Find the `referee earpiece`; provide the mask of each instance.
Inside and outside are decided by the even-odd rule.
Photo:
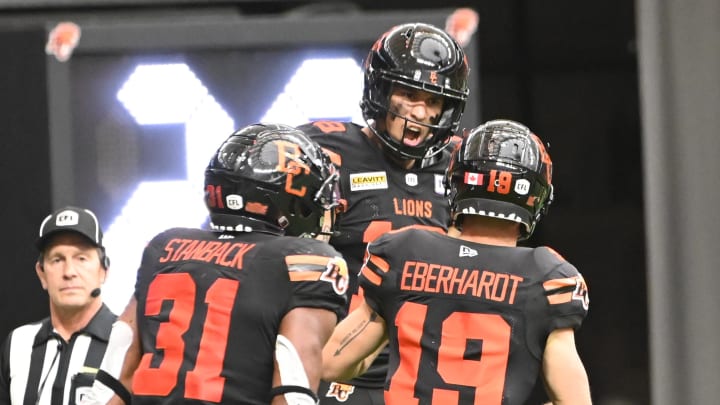
[[[104,248],[100,248],[99,251],[100,254],[99,259],[102,267],[106,270],[110,267],[110,260],[106,253]]]

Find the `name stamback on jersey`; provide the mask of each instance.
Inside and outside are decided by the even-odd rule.
[[[246,243],[234,241],[211,241],[191,239],[179,239],[175,238],[169,240],[164,247],[166,254],[157,261],[161,263],[176,262],[190,260],[196,260],[228,267],[235,268],[239,270],[243,269],[243,256],[257,245],[254,243]]]

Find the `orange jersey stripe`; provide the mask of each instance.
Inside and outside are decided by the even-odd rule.
[[[372,254],[369,258],[369,262],[373,264],[376,268],[384,273],[386,273],[389,271],[390,267],[389,263],[383,259],[377,256],[373,255]]]
[[[543,288],[547,291],[558,289],[558,288],[575,287],[577,286],[577,278],[565,278],[561,279],[554,279],[543,282]]]
[[[569,302],[572,300],[574,295],[577,290],[578,284],[582,279],[577,277],[570,277],[572,278],[567,278],[548,280],[543,283],[543,288],[547,291],[553,291],[565,288],[566,292],[548,295],[547,298],[548,302],[552,305],[561,304]],[[568,292],[567,290],[570,286],[573,290]]]
[[[288,273],[290,280],[294,282],[297,281],[315,281],[320,279],[322,272],[318,271],[305,271],[301,272],[290,272]]]
[[[317,265],[325,267],[331,259],[331,258],[325,256],[309,255],[290,255],[285,257],[286,266],[301,265]]]
[[[382,278],[371,270],[365,266],[363,266],[361,272],[362,275],[369,281],[373,284],[377,286],[381,285]]]
[[[547,299],[550,305],[554,305],[566,303],[570,302],[572,299],[572,293],[565,293],[561,294],[555,294],[547,296]]]

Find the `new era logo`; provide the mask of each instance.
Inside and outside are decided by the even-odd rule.
[[[459,257],[473,257],[478,255],[477,251],[473,249],[463,245],[460,245]]]

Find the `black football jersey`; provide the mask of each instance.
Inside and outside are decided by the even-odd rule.
[[[133,380],[133,404],[216,403],[268,404],[272,378],[275,343],[280,323],[286,313],[297,307],[323,308],[335,312],[339,319],[345,315],[348,281],[346,264],[337,251],[329,245],[316,240],[276,236],[259,233],[219,233],[194,229],[175,228],[164,232],[155,237],[145,249],[136,282],[137,316],[143,355]]]
[[[337,218],[337,234],[329,241],[343,256],[347,262],[350,274],[350,292],[352,296],[349,304],[351,310],[360,301],[358,297],[357,275],[364,260],[367,243],[392,230],[411,225],[433,226],[446,230],[450,218],[448,201],[443,184],[444,173],[449,163],[450,151],[445,150],[421,167],[407,170],[398,166],[387,159],[380,148],[365,135],[358,124],[329,121],[320,121],[298,127],[320,144],[340,170],[340,184],[342,197],[346,203],[346,211]],[[382,353],[364,375],[352,381],[354,385],[382,388],[386,372],[386,354]]]
[[[385,404],[450,405],[456,404],[513,405],[524,404],[539,375],[546,340],[551,331],[561,328],[579,328],[587,313],[589,302],[587,286],[577,269],[548,247],[533,248],[492,246],[465,241],[426,229],[408,228],[379,238],[368,246],[369,257],[359,277],[368,304],[386,320],[390,342],[390,363],[385,388]]]

